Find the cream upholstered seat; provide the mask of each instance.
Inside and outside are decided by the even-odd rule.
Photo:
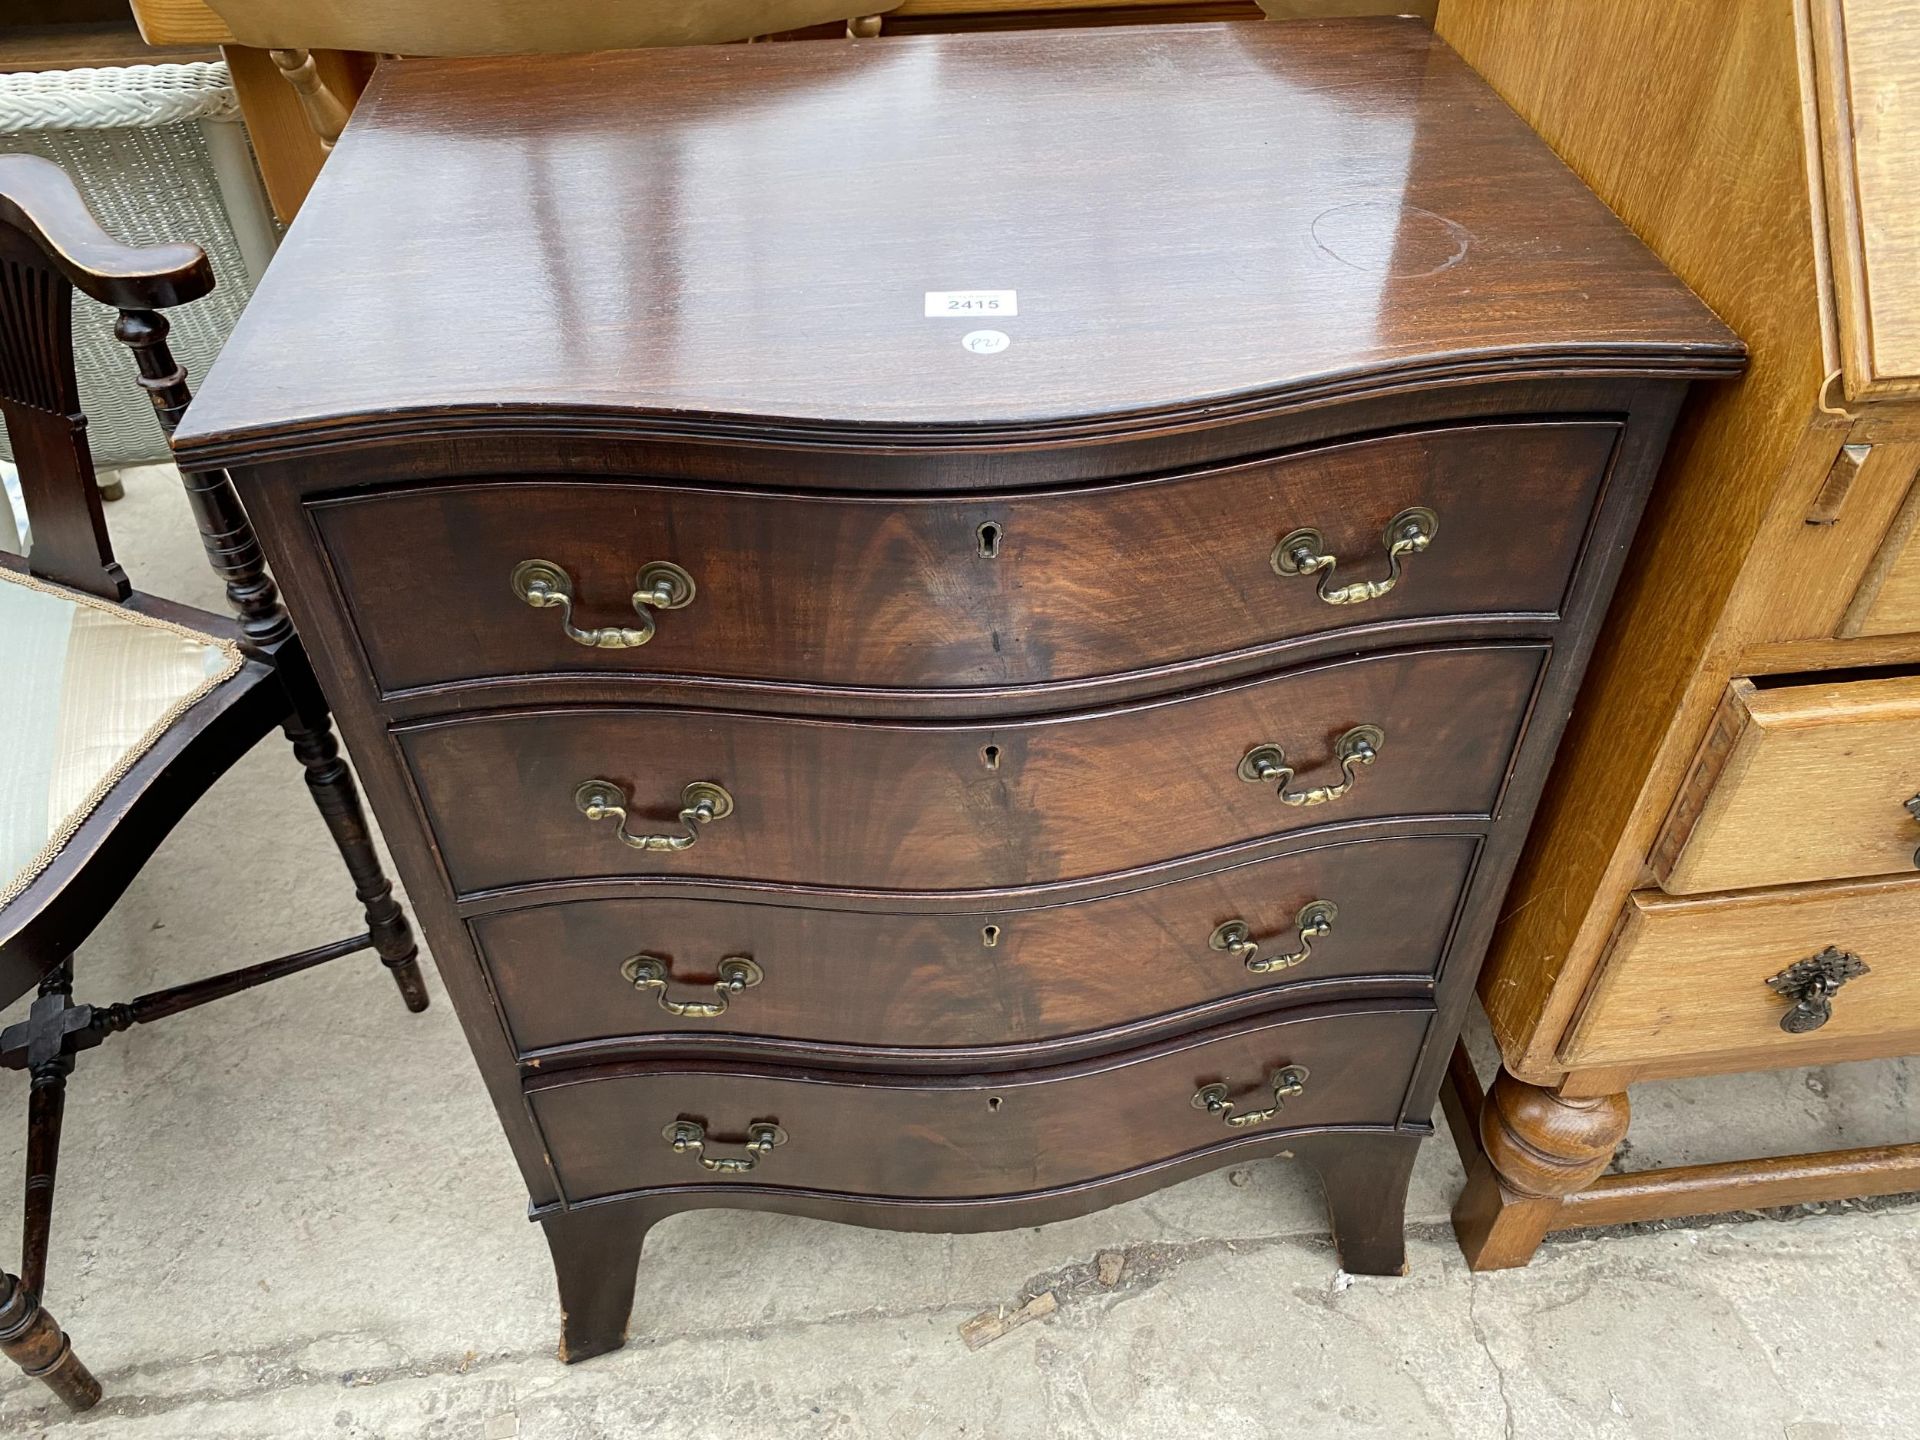
[[[12,900],[52,861],[104,795],[164,733],[172,721],[238,671],[243,661],[237,645],[0,567],[0,907]]]

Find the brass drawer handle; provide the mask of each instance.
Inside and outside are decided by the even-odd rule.
[[[700,839],[700,827],[732,814],[734,800],[722,786],[708,781],[695,781],[684,787],[678,819],[684,830],[681,834],[632,834],[626,827],[628,797],[621,787],[603,778],[584,781],[575,789],[575,805],[591,822],[611,818],[618,822],[616,835],[623,844],[639,850],[677,852],[691,848]]]
[[[1316,899],[1303,906],[1296,915],[1296,931],[1300,947],[1295,951],[1258,958],[1259,942],[1254,939],[1246,922],[1237,918],[1224,922],[1215,929],[1209,939],[1210,948],[1232,953],[1243,961],[1246,969],[1252,974],[1267,974],[1292,968],[1311,958],[1313,941],[1329,936],[1339,910],[1332,901]]]
[[[1302,1095],[1310,1072],[1305,1066],[1289,1065],[1274,1072],[1270,1079],[1273,1102],[1270,1108],[1235,1113],[1236,1102],[1228,1098],[1229,1090],[1225,1083],[1209,1084],[1195,1093],[1191,1100],[1192,1106],[1218,1116],[1226,1126],[1236,1128],[1263,1123],[1280,1114],[1287,1099]]]
[[[1237,773],[1242,780],[1252,783],[1273,782],[1278,788],[1278,799],[1290,806],[1314,806],[1344,797],[1355,781],[1355,767],[1372,765],[1384,743],[1384,732],[1377,726],[1363,723],[1348,730],[1336,740],[1334,754],[1343,777],[1338,783],[1295,791],[1286,788],[1295,777],[1295,769],[1287,764],[1282,748],[1274,744],[1263,744],[1250,749],[1238,764]]]
[[[635,628],[618,627],[580,628],[572,620],[573,591],[571,577],[563,567],[540,558],[521,561],[512,572],[511,583],[515,596],[532,608],[559,608],[565,635],[577,644],[590,648],[621,649],[642,646],[653,638],[657,625],[648,607],[663,610],[682,609],[693,601],[697,586],[687,571],[668,561],[651,562],[640,570],[631,602],[642,624]]]
[[[713,987],[718,996],[717,1001],[677,1001],[668,997],[669,963],[660,957],[642,953],[634,955],[623,963],[620,974],[638,990],[654,989],[661,1009],[673,1015],[686,1018],[714,1018],[726,1014],[733,996],[762,982],[765,974],[754,961],[744,956],[729,956],[721,960]]]
[[[743,1157],[714,1157],[705,1153],[707,1137],[704,1125],[696,1120],[681,1118],[664,1127],[663,1136],[675,1153],[691,1153],[706,1170],[723,1173],[743,1173],[752,1170],[772,1148],[786,1143],[788,1137],[783,1128],[770,1121],[755,1121],[748,1126]]]
[[[1337,586],[1331,584],[1338,560],[1324,550],[1325,541],[1320,531],[1310,528],[1299,528],[1285,535],[1272,550],[1269,562],[1277,574],[1285,575],[1322,573],[1317,592],[1319,599],[1330,605],[1348,605],[1373,600],[1392,592],[1401,578],[1403,557],[1426,551],[1438,530],[1437,514],[1424,507],[1411,507],[1394,516],[1385,529],[1383,540],[1389,560],[1388,576],[1380,580],[1360,580]]]
[[[1819,953],[1795,963],[1766,982],[1777,994],[1794,1003],[1780,1018],[1780,1027],[1788,1033],[1799,1034],[1822,1028],[1832,1016],[1832,1000],[1849,980],[1869,974],[1870,970],[1858,955],[1829,945]]]

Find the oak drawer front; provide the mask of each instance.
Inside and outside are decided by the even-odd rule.
[[[544,905],[481,917],[470,924],[520,1054],[581,1042],[657,1034],[770,1036],[858,1046],[939,1049],[1013,1046],[1117,1027],[1282,988],[1312,990],[1330,980],[1361,975],[1433,978],[1479,843],[1464,835],[1341,843],[1098,899],[1039,907],[936,914],[825,910],[733,899],[611,899]]]
[[[1719,1055],[1744,1057],[1743,1068],[1812,1064],[1908,1051],[1920,1044],[1920,958],[1913,941],[1920,928],[1920,876],[1912,880],[1852,882],[1689,901],[1646,891],[1634,894],[1598,981],[1562,1057],[1571,1065],[1593,1066]],[[1797,1005],[1801,987],[1784,996],[1768,980],[1829,949],[1857,956],[1870,972],[1843,981],[1830,1000],[1830,1017],[1817,1027],[1789,1033],[1780,1022]],[[1903,1041],[1881,1052],[1872,1045],[1879,1036]],[[1797,1023],[1817,1018],[1803,1011]]]
[[[454,887],[463,893],[572,878],[662,873],[881,890],[952,890],[1041,884],[1131,869],[1306,827],[1409,814],[1486,815],[1495,807],[1547,649],[1543,644],[1440,647],[1337,662],[1179,698],[991,725],[828,721],[662,708],[572,708],[426,721],[396,729]],[[715,784],[730,798],[732,812],[705,825],[678,818],[694,784]],[[1297,772],[1291,779],[1241,779],[1247,755],[1274,746]],[[1355,730],[1373,725],[1380,742],[1372,764],[1355,763]],[[593,797],[625,796],[626,815],[590,818]],[[633,848],[621,836],[673,836],[680,852]],[[1293,799],[1346,785],[1346,792],[1321,804],[1288,804]]]
[[[1747,680],[1733,681],[1653,854],[1652,869],[1661,887],[1671,894],[1690,894],[1914,871],[1920,825],[1904,806],[1920,792],[1920,676],[1762,688]]]
[[[999,687],[1122,673],[1351,626],[1414,617],[1558,611],[1619,427],[1611,422],[1488,424],[1352,442],[1289,457],[1176,477],[1070,490],[961,497],[830,497],[553,481],[450,485],[323,502],[311,511],[380,686],[390,692],[468,679],[570,672],[691,675],[871,687]],[[1428,549],[1403,556],[1392,591],[1358,603],[1326,604],[1317,592],[1389,577],[1385,531],[1409,507],[1428,508],[1439,521]],[[692,600],[671,610],[632,605],[641,568],[660,560],[681,566],[694,581]],[[515,568],[537,558],[564,570],[573,609],[531,608],[514,594]],[[1270,560],[1282,536],[1306,527],[1320,534],[1309,550],[1338,560],[1331,574],[1277,574]],[[601,649],[567,638],[567,622],[584,631],[655,628],[643,645]]]
[[[573,1202],[640,1189],[692,1184],[737,1183],[888,1197],[979,1197],[1043,1191],[1115,1174],[1238,1139],[1292,1129],[1395,1123],[1432,1012],[1424,1006],[1271,1019],[1243,1029],[1075,1066],[942,1080],[826,1072],[757,1072],[751,1068],[687,1062],[549,1077],[527,1092],[565,1195]],[[1273,1118],[1236,1127],[1193,1101],[1205,1086],[1223,1084],[1236,1116],[1275,1105],[1273,1079],[1291,1066],[1307,1073]],[[700,1158],[746,1161],[745,1143],[756,1124],[777,1125],[785,1140],[762,1153],[750,1171],[705,1169]],[[705,1131],[702,1151],[672,1149],[666,1132],[688,1120]]]

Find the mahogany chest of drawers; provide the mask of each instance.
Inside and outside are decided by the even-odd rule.
[[[676,1210],[743,1205],[908,1229],[986,1229],[1073,1215],[1230,1162],[1289,1154],[1319,1170],[1348,1269],[1400,1271],[1404,1186],[1518,845],[1687,379],[1736,369],[1740,346],[1423,26],[1395,21],[928,38],[383,67],[177,440],[188,468],[232,467],[315,655],[556,1256],[569,1360],[619,1345],[647,1227]]]

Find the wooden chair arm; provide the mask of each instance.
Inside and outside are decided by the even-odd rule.
[[[143,311],[166,308],[197,299],[213,289],[214,277],[203,250],[195,244],[184,242],[137,247],[120,244],[98,225],[69,176],[55,163],[31,154],[0,155],[0,223],[13,228],[39,248],[49,263],[82,292],[117,309]]]

